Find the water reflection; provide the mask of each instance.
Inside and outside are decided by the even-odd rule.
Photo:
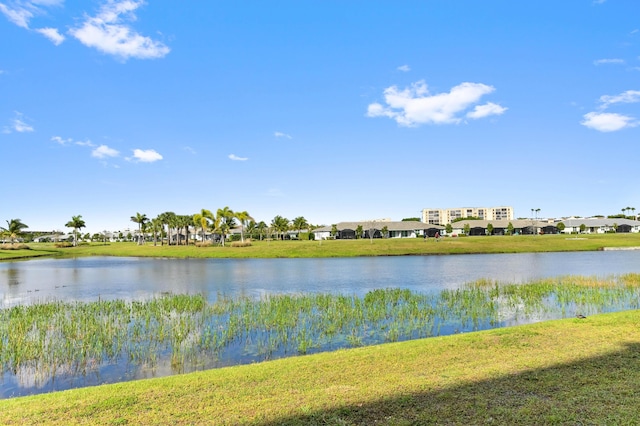
[[[148,298],[163,292],[205,294],[212,302],[220,295],[258,297],[265,294],[318,292],[362,295],[371,290],[393,287],[400,287],[422,292],[432,292],[447,288],[456,288],[465,283],[485,278],[506,282],[519,283],[539,278],[563,275],[605,276],[640,271],[640,251],[609,251],[603,252],[468,255],[301,259],[157,259],[100,257],[69,259],[38,259],[29,261],[0,263],[0,307],[50,300],[73,300],[88,301],[121,298],[127,300]]]

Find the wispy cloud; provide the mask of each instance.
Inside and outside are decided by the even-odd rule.
[[[410,66],[405,64],[406,65],[404,65],[397,67],[397,70],[404,72],[409,72],[411,70]]]
[[[486,117],[493,115],[500,115],[504,113],[508,108],[499,105],[491,102],[488,102],[487,104],[475,106],[474,110],[470,112],[465,115],[469,118],[474,119],[478,119]]]
[[[102,6],[97,16],[87,17],[80,27],[72,29],[68,32],[86,46],[95,48],[104,53],[116,56],[124,60],[131,58],[146,59],[160,58],[166,56],[171,50],[163,43],[137,33],[128,23],[136,20],[135,11],[145,3],[141,0],[110,0]]]
[[[61,6],[65,0],[10,0],[5,3],[0,3],[0,12],[11,22],[18,26],[26,29],[30,29],[30,21],[38,15],[46,14],[46,8]],[[56,45],[60,44],[66,39],[55,28],[48,27],[44,28],[35,28],[34,31],[42,34]]]
[[[227,157],[230,159],[234,161],[246,161],[249,159],[245,157],[241,157],[234,155],[236,154],[231,154]]]
[[[613,58],[603,58],[605,59],[600,59],[593,61],[594,65],[617,64],[625,64],[625,62],[623,59]]]
[[[88,147],[94,147],[97,146],[90,141],[91,140],[81,141],[75,141],[74,139],[70,138],[66,138],[66,139],[59,136],[53,136],[50,140],[64,146],[74,145]]]
[[[386,106],[379,103],[373,103],[368,106],[367,117],[387,117],[392,119],[402,126],[415,126],[423,124],[456,124],[462,121],[466,111],[479,102],[482,96],[493,92],[496,88],[484,84],[465,82],[452,88],[449,93],[430,94],[427,85],[424,81],[419,81],[400,91],[397,86],[392,86],[384,90],[384,97]],[[484,105],[476,107],[473,111],[467,112],[466,117],[475,119],[504,113],[508,109],[494,103],[489,103]]]
[[[33,16],[33,12],[29,10],[31,5],[27,2],[26,4],[16,2],[12,2],[9,7],[6,4],[0,3],[0,12],[2,12],[9,21],[20,27],[27,29],[29,28],[29,22]]]
[[[36,31],[42,34],[55,44],[56,46],[62,44],[63,41],[64,43],[65,38],[64,36],[60,34],[56,28],[39,28],[41,29],[36,29]]]
[[[108,145],[100,145],[93,150],[91,154],[92,157],[102,159],[110,157],[118,157],[120,152],[116,150],[107,146]]]
[[[152,149],[143,150],[141,149],[133,149],[133,158],[126,158],[130,161],[152,163],[150,162],[155,162],[163,159],[163,156],[154,150]]]
[[[292,136],[288,134],[281,132],[276,131],[274,134],[275,137],[277,138],[281,138],[292,139]]]
[[[35,131],[34,127],[26,122],[23,114],[19,112],[15,112],[15,117],[11,120],[10,125],[3,127],[3,133],[7,134],[15,132],[22,133],[26,133]]]
[[[277,198],[284,197],[284,194],[282,190],[278,188],[270,188],[266,191],[265,195],[269,197],[273,197]]]
[[[600,109],[605,109],[614,104],[621,103],[635,103],[640,102],[640,91],[629,90],[617,95],[605,95],[601,96],[599,100],[601,103]]]

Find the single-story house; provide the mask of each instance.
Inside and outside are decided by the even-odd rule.
[[[556,234],[559,232],[555,224],[540,220],[522,219],[515,219],[513,220],[465,220],[452,223],[452,235],[456,235],[465,234],[465,229],[468,225],[468,236],[499,235],[507,235],[511,224],[513,235],[523,234],[527,235],[540,234]],[[492,229],[489,233],[489,225],[491,225]]]
[[[562,232],[567,234],[576,233],[581,233],[590,234],[594,233],[599,234],[610,232],[625,233],[636,233],[640,232],[640,221],[622,218],[568,218],[570,219],[560,220],[556,223],[563,223],[565,227]],[[585,229],[581,232],[581,227]]]
[[[434,237],[438,232],[441,236],[444,231],[444,226],[429,224],[417,221],[363,221],[361,222],[343,222],[333,225],[326,226],[315,229],[312,231],[316,240],[331,239],[355,239],[358,227],[362,227],[362,234],[357,236],[360,238],[391,238],[415,238]],[[386,230],[386,235],[383,235],[383,229]],[[336,231],[334,236],[331,232]]]

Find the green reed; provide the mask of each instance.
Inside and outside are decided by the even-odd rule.
[[[145,301],[49,302],[0,310],[0,372],[35,374],[37,380],[46,380],[59,374],[85,374],[107,363],[128,363],[153,367],[160,362],[169,362],[176,373],[188,368],[214,366],[218,358],[248,357],[256,361],[282,356],[425,337],[506,325],[534,320],[623,309],[637,309],[640,305],[640,273],[607,278],[561,277],[520,284],[506,284],[488,280],[479,280],[453,290],[443,290],[438,293],[419,293],[397,288],[370,291],[363,296],[330,294],[300,294],[268,295],[259,299],[220,296],[211,304],[201,295],[166,295]]]

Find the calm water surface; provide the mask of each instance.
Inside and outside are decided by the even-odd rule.
[[[362,295],[371,290],[392,287],[400,287],[419,292],[438,291],[445,288],[456,288],[467,282],[485,278],[506,282],[518,283],[538,278],[565,275],[605,276],[640,271],[640,251],[606,251],[598,252],[540,253],[432,256],[301,259],[166,259],[95,257],[68,259],[45,259],[0,263],[0,308],[55,299],[89,301],[104,299],[145,299],[164,292],[205,294],[211,302],[220,295],[233,296],[241,295],[258,297],[267,293],[298,293],[309,292],[353,294]]]
[[[142,300],[166,293],[204,294],[210,302],[222,295],[259,297],[268,294],[317,292],[361,296],[372,290],[399,287],[418,292],[433,292],[460,287],[466,283],[485,278],[507,283],[521,283],[539,278],[572,275],[605,277],[640,271],[640,251],[591,252],[424,256],[309,259],[162,259],[97,257],[70,259],[44,259],[0,263],[0,308],[43,302],[51,300],[90,301],[109,299]],[[169,365],[160,364],[152,370],[129,365],[103,365],[92,374],[56,378],[41,383],[28,371],[15,375],[6,372],[0,376],[0,398],[40,393],[77,387],[176,374]]]

